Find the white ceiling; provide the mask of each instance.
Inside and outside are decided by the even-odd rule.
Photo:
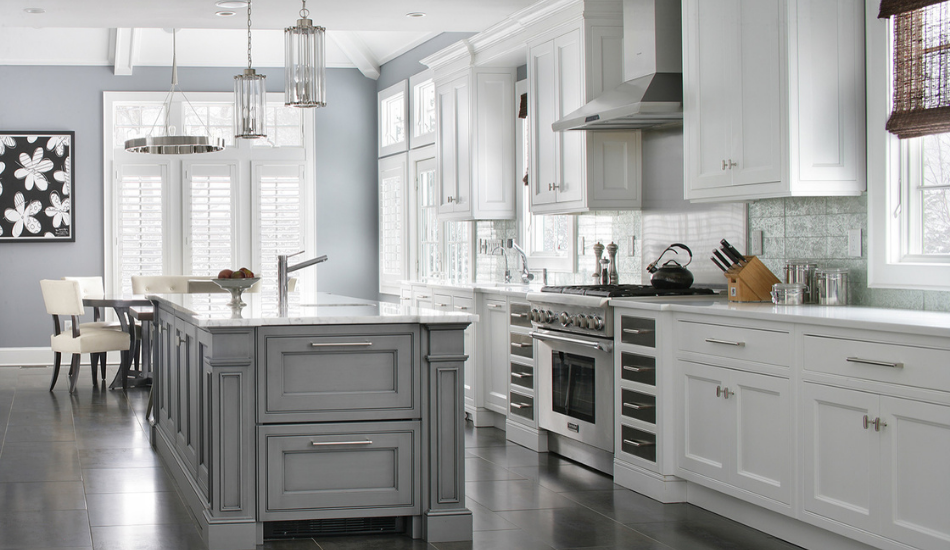
[[[0,64],[19,65],[113,65],[124,44],[132,52],[127,66],[163,66],[171,63],[171,28],[178,28],[178,63],[184,66],[246,67],[246,9],[238,8],[234,17],[218,17],[214,0],[0,0]],[[374,79],[379,66],[441,32],[479,32],[536,0],[308,0],[307,4],[313,24],[327,27],[327,66],[332,67],[356,67]],[[253,59],[255,67],[278,67],[283,65],[283,28],[295,25],[301,5],[299,0],[260,0],[252,5]],[[405,17],[409,12],[424,12],[427,16],[419,18]],[[46,13],[32,14],[24,12],[28,8],[42,8]],[[118,44],[116,29],[135,29],[121,33]]]

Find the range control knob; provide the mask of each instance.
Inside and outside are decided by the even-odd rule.
[[[574,326],[582,329],[587,328],[587,316],[584,314],[576,314],[573,318],[573,324]]]
[[[529,314],[529,318],[531,321],[540,322],[540,318],[539,311],[537,308],[532,308]]]
[[[545,321],[543,322],[549,323],[553,323],[555,322],[557,318],[554,312],[548,309],[545,313]]]
[[[561,312],[558,317],[559,322],[562,326],[567,327],[571,325],[572,319],[570,315],[566,312]]]
[[[595,316],[591,319],[592,324],[591,328],[595,330],[604,330],[604,323],[603,319],[599,316]]]

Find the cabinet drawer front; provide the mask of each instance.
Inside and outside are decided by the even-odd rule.
[[[790,365],[792,339],[789,332],[756,329],[723,325],[708,324],[681,320],[677,322],[676,334],[680,350],[710,356],[728,358],[786,367]]]
[[[534,369],[532,366],[524,365],[514,362],[510,362],[511,373],[510,378],[511,384],[521,387],[528,390],[533,391],[534,387]]]
[[[509,397],[509,411],[510,413],[531,421],[535,420],[534,401],[532,397],[525,396],[514,392],[510,392]]]
[[[944,391],[950,391],[950,350],[929,348],[805,334],[804,343],[803,364],[805,369],[824,373]]]
[[[474,299],[466,297],[460,297],[456,296],[453,300],[453,310],[465,313],[475,313]]]
[[[622,413],[623,416],[636,419],[654,425],[656,424],[656,397],[654,396],[626,389],[621,389]]]
[[[638,354],[626,352],[621,352],[621,376],[623,380],[656,387],[656,361],[655,357],[646,356]]]
[[[621,424],[621,448],[623,452],[643,459],[652,462],[656,463],[656,435],[651,433]]]
[[[261,428],[261,447],[264,453],[266,477],[266,502],[262,504],[263,512],[327,509],[413,507],[418,511],[420,504],[417,488],[420,484],[419,471],[420,443],[418,422],[387,422],[381,423],[327,424],[308,425],[292,430],[273,430],[266,426]]]
[[[270,337],[265,340],[266,367],[262,375],[265,384],[258,391],[263,405],[261,419],[267,422],[418,418],[420,405],[418,395],[419,377],[418,368],[413,363],[413,334],[375,334],[371,335],[325,335],[306,337]]]
[[[627,344],[631,344],[654,348],[656,347],[655,320],[650,318],[643,318],[624,315],[621,318],[621,342]]]
[[[518,327],[528,328],[532,327],[529,315],[530,311],[530,304],[521,302],[512,302],[509,303],[509,313],[510,325]]]
[[[533,359],[534,340],[530,336],[516,333],[510,333],[510,354],[528,359]]]
[[[452,309],[453,300],[451,295],[444,294],[438,293],[432,293],[432,307],[435,309]]]

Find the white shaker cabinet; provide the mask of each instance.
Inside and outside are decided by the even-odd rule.
[[[864,1],[853,0],[684,0],[684,132],[685,198],[695,201],[730,201],[793,196],[859,195],[865,190]]]
[[[641,207],[641,160],[639,131],[602,131],[594,132],[574,131],[554,132],[551,126],[555,121],[581,107],[588,101],[621,83],[622,63],[621,46],[622,32],[618,20],[617,25],[586,20],[575,25],[564,27],[559,35],[529,42],[528,63],[530,136],[532,151],[529,178],[532,213],[573,213],[599,209],[628,209]]]
[[[508,350],[508,303],[504,295],[480,294],[478,311],[479,319],[478,335],[480,342],[479,363],[477,373],[484,385],[484,403],[486,409],[507,417],[508,408],[508,383],[509,377]]]
[[[516,110],[514,103],[515,70],[502,68],[468,68],[447,78],[439,76],[436,83],[436,120],[438,175],[439,218],[452,220],[511,219],[515,218],[515,143],[514,138]]]

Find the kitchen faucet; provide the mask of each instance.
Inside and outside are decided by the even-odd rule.
[[[500,251],[505,260],[505,264],[504,279],[505,283],[510,283],[511,279],[511,275],[508,263],[507,255],[504,251],[504,247],[500,245],[495,247],[494,247],[490,253],[490,255],[495,255],[495,251],[496,252]]]
[[[308,260],[306,260],[292,266],[288,266],[288,258],[304,253],[300,251],[296,253],[288,255],[278,255],[278,303],[279,315],[283,317],[287,316],[288,308],[288,295],[289,273],[320,263],[325,262],[328,258],[324,255]]]
[[[527,257],[525,251],[513,240],[509,240],[510,244],[518,251],[521,257],[522,263],[522,273],[521,277],[524,284],[528,284],[532,280],[534,279],[534,275],[529,272],[527,261]]]

